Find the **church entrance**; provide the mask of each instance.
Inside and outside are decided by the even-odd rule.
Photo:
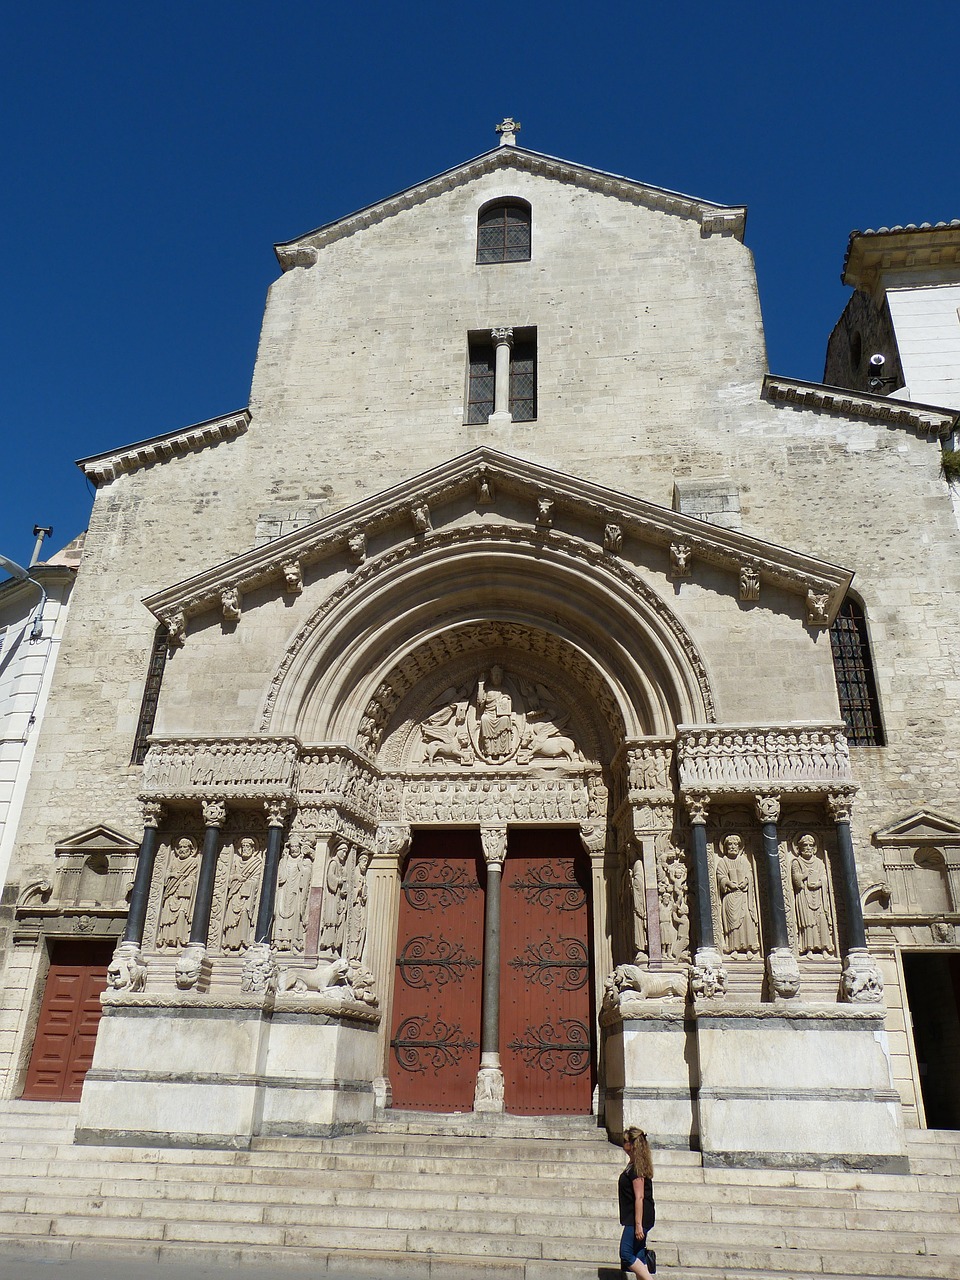
[[[75,1101],[79,1099],[85,1075],[91,1064],[101,1012],[100,995],[107,987],[107,970],[113,951],[113,943],[63,942],[54,943],[23,1098],[44,1101]]]
[[[960,1129],[960,953],[904,953],[902,958],[906,990],[912,1026],[927,1128]]]
[[[502,881],[500,971],[500,1055],[504,1078],[504,1108],[515,1115],[591,1113],[595,1063],[589,863],[575,829],[530,828],[509,831]],[[484,954],[484,914],[486,875],[479,829],[417,830],[402,878],[391,1045],[391,1079],[394,1107],[438,1112],[472,1111],[480,1051]]]

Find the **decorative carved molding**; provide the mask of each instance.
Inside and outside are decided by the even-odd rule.
[[[293,737],[188,738],[153,735],[145,760],[141,796],[144,801],[155,797],[169,800],[210,799],[217,797],[225,800],[293,797],[300,746]]]
[[[829,593],[819,592],[810,586],[806,594],[806,607],[807,613],[806,618],[808,625],[823,628],[829,627],[831,620],[831,601]]]
[[[678,730],[677,757],[681,790],[709,793],[748,793],[768,788],[784,793],[804,792],[824,793],[845,782],[844,794],[854,792],[848,747],[842,727],[826,724],[795,725],[781,726],[683,726]]]
[[[759,600],[761,585],[760,576],[756,569],[749,565],[741,565],[739,573],[739,599],[743,602],[755,602]]]
[[[849,788],[839,791],[830,791],[827,796],[827,807],[832,820],[836,823],[850,823],[852,816],[852,812],[856,788]]]
[[[145,828],[149,827],[158,828],[165,814],[165,810],[164,806],[161,802],[154,800],[141,800],[140,804],[142,815],[142,824]]]
[[[622,527],[617,523],[613,522],[609,522],[604,525],[603,546],[605,551],[610,554],[618,555],[622,552],[623,546],[623,532]]]
[[[288,594],[297,595],[301,594],[303,589],[303,579],[301,566],[299,560],[293,559],[284,562],[281,566],[284,584],[284,589]]]
[[[222,616],[225,621],[230,622],[239,621],[242,611],[242,597],[238,587],[227,587],[221,592],[220,599]]]
[[[553,498],[546,496],[539,496],[537,500],[536,525],[543,532],[549,531],[553,523],[553,517],[555,502]]]
[[[396,859],[398,863],[410,848],[412,840],[412,832],[409,825],[397,823],[382,823],[377,827],[375,842],[375,855],[380,856],[389,856]]]
[[[431,530],[431,517],[429,504],[425,501],[414,505],[410,511],[410,515],[414,529],[417,534],[425,534]]]
[[[367,554],[367,538],[364,531],[360,530],[349,535],[347,542],[347,549],[350,559],[356,564],[362,564],[366,558]]]
[[[143,467],[233,439],[247,431],[251,416],[247,409],[168,433],[113,451],[78,460],[77,464],[97,488],[124,474],[133,472]]]
[[[308,268],[316,264],[318,257],[318,250],[314,245],[293,243],[289,245],[275,245],[275,250],[281,269],[285,272],[297,267]]]
[[[674,578],[681,578],[689,576],[692,556],[692,548],[688,542],[672,541],[669,546],[670,568],[670,576]]]
[[[755,798],[755,806],[758,821],[762,824],[779,822],[781,810],[781,803],[779,795],[773,794],[757,794]]]
[[[691,825],[705,825],[709,810],[710,798],[707,794],[700,792],[690,792],[683,796],[684,803],[687,809]]]
[[[772,404],[808,408],[820,412],[834,413],[840,416],[865,419],[910,429],[928,440],[947,437],[959,426],[960,415],[943,409],[917,405],[891,397],[847,390],[798,380],[765,375],[760,396]]]
[[[448,778],[441,775],[385,779],[383,798],[384,817],[417,825],[439,822],[480,825],[508,822],[560,822],[579,823],[595,819],[607,823],[607,792],[598,769],[580,774],[541,777],[524,774],[466,774]]]

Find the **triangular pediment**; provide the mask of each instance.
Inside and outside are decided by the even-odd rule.
[[[148,597],[143,603],[166,625],[173,641],[182,640],[187,619],[216,609],[232,620],[238,619],[244,594],[274,583],[287,592],[300,593],[304,566],[339,555],[358,565],[366,558],[368,541],[388,531],[407,539],[429,539],[440,515],[455,506],[500,516],[498,509],[510,504],[512,521],[522,520],[542,538],[549,538],[568,521],[577,521],[580,539],[589,539],[613,557],[619,557],[630,539],[662,549],[665,571],[684,578],[698,562],[729,572],[742,599],[755,599],[743,591],[771,584],[804,598],[810,625],[828,626],[853,579],[850,571],[740,532],[721,528],[661,506],[482,446],[380,493]]]
[[[81,854],[93,851],[108,852],[135,852],[139,847],[138,842],[106,826],[98,825],[58,842],[56,846],[58,854]]]
[[[727,206],[696,198],[517,146],[500,146],[344,217],[274,247],[282,269],[313,265],[319,251],[328,245],[489,173],[510,169],[530,173],[551,180],[596,191],[638,205],[697,221],[703,235],[724,234],[743,240],[746,212],[745,206]]]
[[[934,844],[960,844],[960,825],[953,819],[928,810],[921,810],[877,832],[873,838],[878,845],[916,845],[929,843]]]

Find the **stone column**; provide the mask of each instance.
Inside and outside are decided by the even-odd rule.
[[[184,989],[194,987],[209,976],[209,963],[206,950],[219,853],[221,829],[226,820],[226,806],[224,802],[215,800],[201,803],[205,828],[200,867],[188,943],[178,957],[175,970],[177,986]]]
[[[769,947],[766,963],[768,981],[775,998],[790,999],[798,994],[800,983],[799,962],[790,947],[777,826],[781,808],[779,795],[761,794],[755,797],[757,817],[761,824],[768,913],[767,928]]]
[[[827,805],[831,816],[836,825],[837,841],[841,872],[840,885],[846,920],[846,933],[841,982],[842,995],[845,1001],[860,1003],[880,1003],[883,998],[883,981],[879,968],[867,948],[865,931],[850,824],[853,800],[853,791],[836,791],[828,794]]]
[[[510,357],[513,341],[513,328],[502,327],[491,330],[491,337],[495,345],[495,395],[494,411],[488,422],[508,423],[512,421],[509,405]]]
[[[381,1040],[381,1075],[373,1081],[377,1108],[389,1107],[393,1101],[388,1071],[398,924],[402,862],[411,845],[412,833],[409,825],[386,823],[377,827],[373,856],[368,874],[368,931],[366,960],[375,982],[382,1012],[380,1028]]]
[[[506,852],[507,826],[482,826],[481,839],[487,874],[484,926],[484,960],[481,1039],[481,1060],[475,1091],[474,1108],[475,1112],[502,1112],[504,1108],[504,1086],[499,1051],[500,1021],[500,898],[502,871]]]
[[[263,802],[267,815],[268,831],[259,902],[253,942],[244,953],[240,987],[244,991],[265,991],[272,985],[277,973],[277,967],[271,945],[278,875],[283,839],[283,829],[288,807],[287,800],[273,800]]]
[[[156,801],[141,801],[144,829],[138,855],[127,920],[122,938],[115,951],[108,970],[108,981],[114,989],[128,989],[135,992],[143,990],[146,983],[146,964],[141,951],[144,929],[158,846],[158,829],[164,813],[162,804]]]
[[[691,974],[691,990],[694,997],[701,999],[720,999],[725,995],[727,986],[727,973],[723,965],[722,956],[716,945],[710,887],[709,861],[707,852],[706,823],[710,799],[705,793],[690,793],[684,797],[691,824],[691,861],[694,880],[694,932],[696,946]]]

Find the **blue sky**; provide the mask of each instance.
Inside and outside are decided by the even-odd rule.
[[[236,409],[247,400],[265,291],[277,272],[272,246],[485,150],[496,142],[492,126],[507,113],[522,121],[521,144],[708,199],[749,205],[746,240],[756,256],[771,369],[791,377],[820,379],[826,339],[848,296],[838,278],[850,229],[960,217],[956,100],[960,7],[955,3],[700,3],[521,3],[485,6],[442,3],[309,4],[169,0],[161,6],[35,1],[5,5],[0,20],[0,98],[4,137],[0,216],[5,247],[0,284],[0,373],[3,452],[0,553],[26,563],[35,523],[54,525],[57,546],[85,527],[92,497],[74,459]]]

